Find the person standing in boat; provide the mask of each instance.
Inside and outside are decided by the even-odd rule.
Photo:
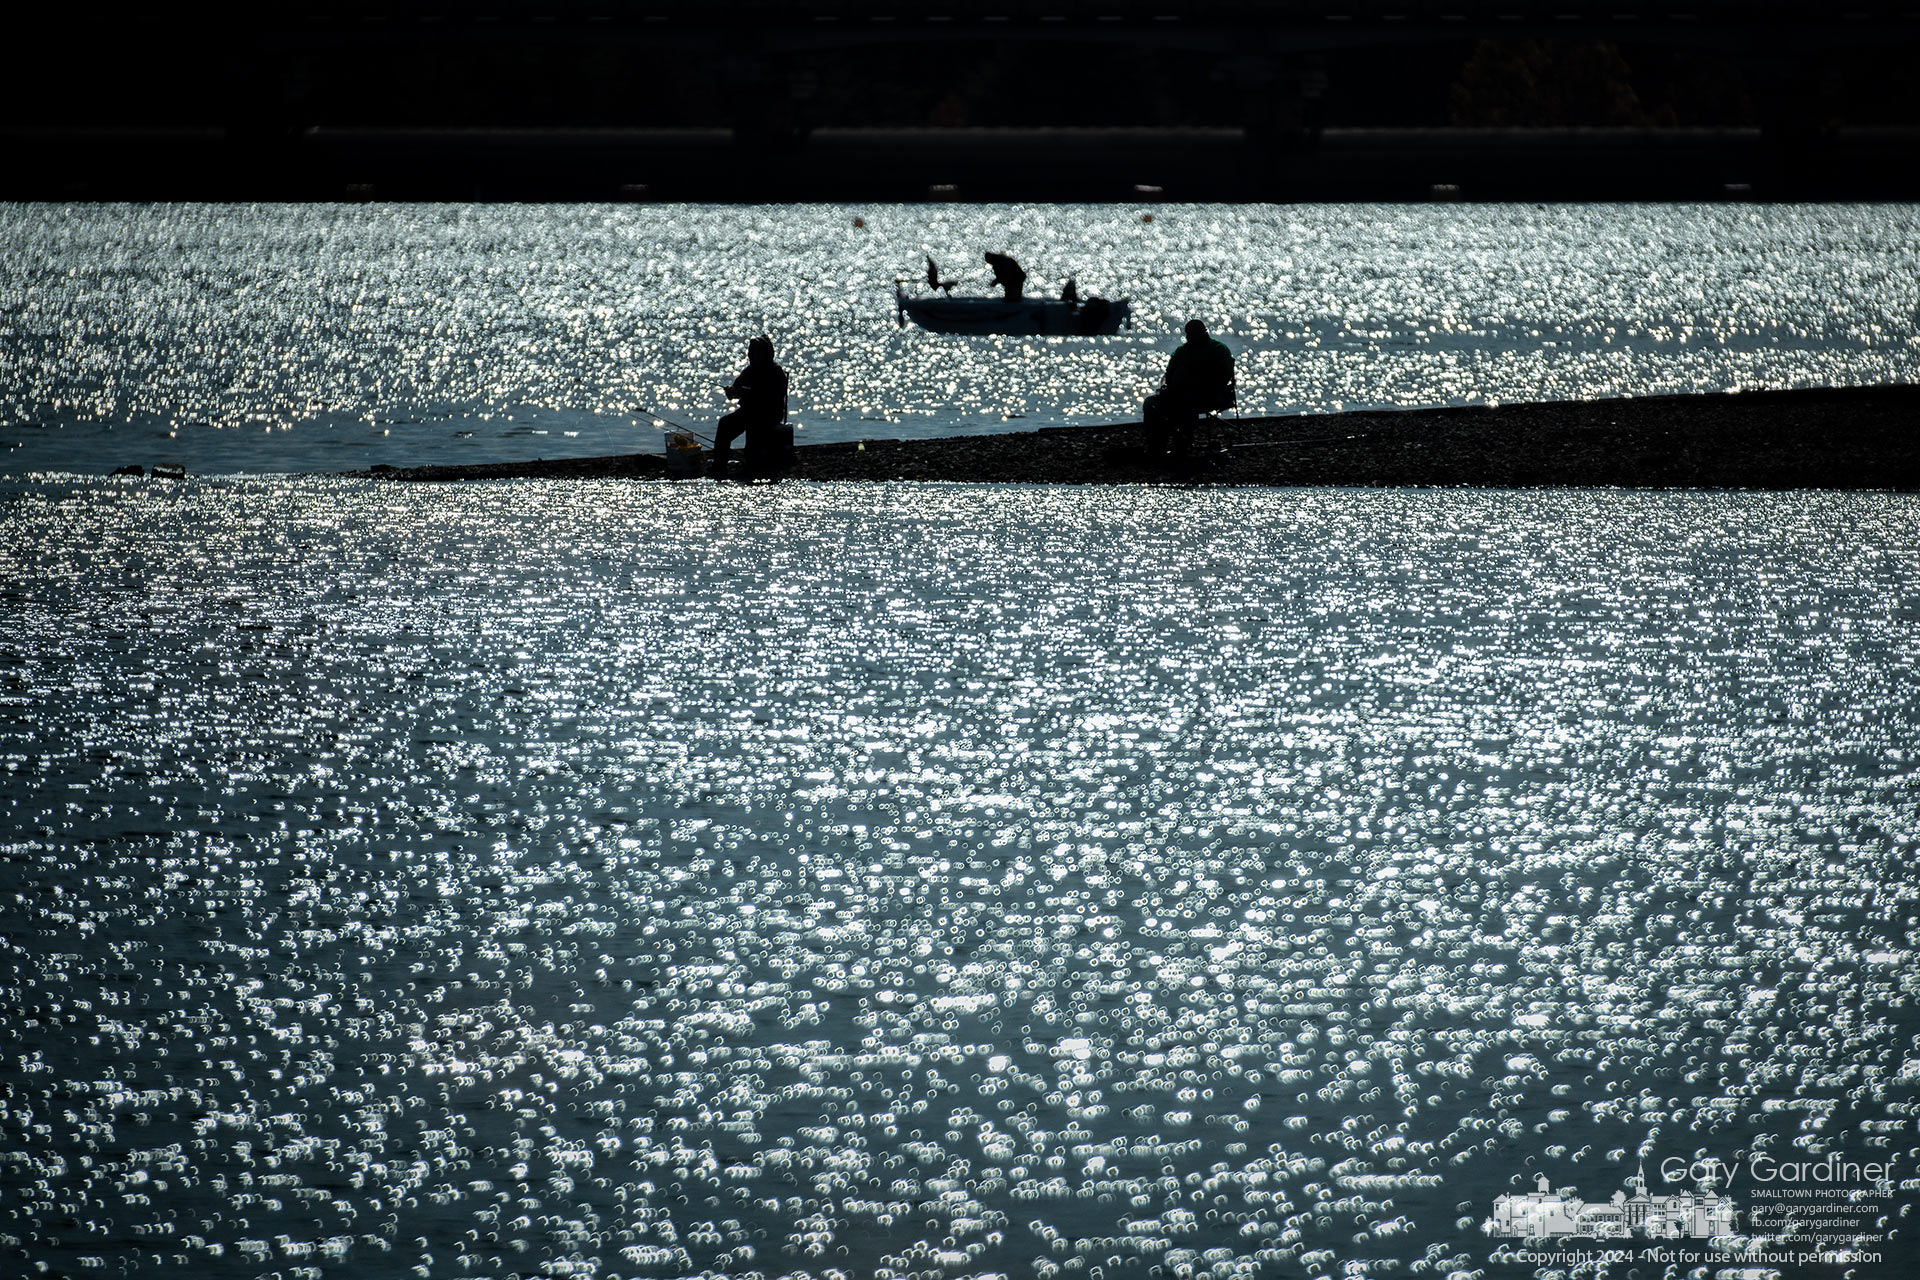
[[[1146,398],[1143,410],[1150,454],[1184,457],[1190,449],[1195,420],[1202,414],[1228,408],[1235,404],[1235,374],[1233,353],[1225,345],[1210,337],[1203,321],[1195,317],[1185,325],[1185,342],[1171,356],[1159,392]]]
[[[943,280],[940,276],[937,265],[930,255],[925,255],[926,265],[926,277],[929,289],[943,291],[950,296],[956,282],[949,280]]]
[[[749,363],[725,390],[726,398],[740,402],[738,408],[722,417],[716,425],[712,474],[715,478],[726,479],[732,442],[745,433],[750,460],[760,434],[780,425],[787,418],[789,381],[785,371],[774,362],[774,348],[769,337],[762,335],[749,340]]]
[[[984,254],[984,259],[993,274],[994,282],[1004,289],[1007,300],[1018,301],[1022,298],[1026,273],[1013,258],[1005,254],[989,251]]]

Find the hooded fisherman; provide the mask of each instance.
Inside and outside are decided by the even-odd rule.
[[[727,398],[738,402],[739,407],[722,417],[716,425],[712,475],[716,478],[726,478],[731,444],[745,432],[750,462],[761,434],[787,420],[789,379],[784,370],[774,362],[774,348],[769,337],[762,335],[749,340],[749,363],[725,390]]]

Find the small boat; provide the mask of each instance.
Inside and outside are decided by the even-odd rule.
[[[1108,335],[1116,333],[1123,323],[1130,325],[1129,298],[1110,300],[1095,296],[1078,302],[1055,298],[1022,297],[1016,300],[983,296],[908,296],[896,282],[896,320],[904,328],[908,319],[930,332],[965,334],[1025,334]]]

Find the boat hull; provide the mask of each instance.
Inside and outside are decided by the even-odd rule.
[[[908,319],[930,332],[961,334],[1028,334],[1095,335],[1116,333],[1129,319],[1129,301],[1092,298],[1078,305],[1057,299],[1024,298],[1019,300],[983,297],[909,297],[897,293],[897,316],[903,326]]]

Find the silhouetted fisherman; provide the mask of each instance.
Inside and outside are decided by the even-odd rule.
[[[749,363],[725,390],[727,398],[739,401],[739,408],[723,416],[716,425],[712,475],[716,478],[726,478],[731,444],[745,432],[749,462],[755,453],[770,447],[772,441],[763,438],[787,419],[788,375],[774,361],[774,349],[769,337],[762,335],[749,340]]]
[[[985,262],[992,271],[995,284],[1002,286],[1009,301],[1016,301],[1022,298],[1026,273],[1014,259],[1007,255],[989,251],[984,254]]]
[[[1235,404],[1235,375],[1233,354],[1225,345],[1210,337],[1202,320],[1190,319],[1185,328],[1186,341],[1171,356],[1159,392],[1146,398],[1143,409],[1150,453],[1183,457],[1189,451],[1196,417],[1230,407]]]
[[[943,291],[950,295],[956,282],[941,280],[935,261],[927,254],[926,259],[927,270],[926,274],[927,282],[930,289]]]

